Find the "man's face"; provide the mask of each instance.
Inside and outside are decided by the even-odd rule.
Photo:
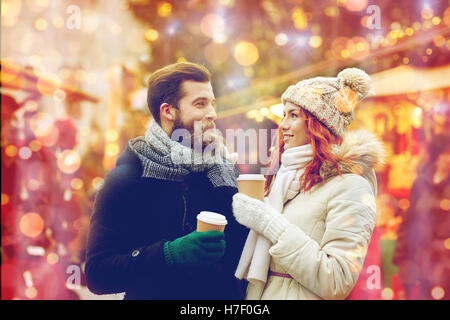
[[[180,128],[188,130],[191,136],[191,148],[195,138],[196,140],[202,142],[203,147],[209,143],[203,136],[195,136],[193,132],[204,133],[209,129],[208,133],[212,133],[210,129],[215,129],[215,120],[217,119],[217,115],[215,111],[215,99],[211,84],[210,82],[198,82],[189,80],[183,82],[181,88],[183,93],[183,98],[179,99],[178,108],[176,112],[173,131]]]

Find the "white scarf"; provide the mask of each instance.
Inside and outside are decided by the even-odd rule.
[[[281,214],[285,202],[293,198],[299,193],[300,189],[299,179],[308,163],[312,160],[313,152],[310,144],[304,145],[288,149],[284,151],[281,157],[281,166],[274,180],[269,196],[264,201]],[[264,285],[267,280],[267,276],[270,263],[270,255],[269,250],[272,245],[271,241],[251,230],[247,238],[235,275],[239,279],[246,278],[249,282],[260,285]]]

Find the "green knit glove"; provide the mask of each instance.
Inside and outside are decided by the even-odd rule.
[[[226,243],[224,239],[224,233],[219,231],[213,231],[199,232],[195,231],[187,235],[179,238],[178,238],[173,241],[168,241],[164,243],[164,254],[167,264],[172,265],[195,266],[209,264],[216,262],[224,255],[225,251]]]

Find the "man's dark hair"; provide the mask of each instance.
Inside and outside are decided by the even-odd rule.
[[[199,64],[187,62],[182,62],[178,63],[172,64],[157,70],[150,76],[148,90],[147,101],[149,109],[155,120],[160,124],[160,106],[164,103],[168,103],[178,109],[179,100],[185,95],[181,88],[183,81],[191,80],[201,82],[211,82],[211,74],[207,68]]]

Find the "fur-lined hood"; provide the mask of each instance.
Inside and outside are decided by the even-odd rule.
[[[340,145],[333,145],[332,151],[338,158],[338,164],[342,173],[354,173],[362,176],[368,180],[371,185],[375,195],[377,194],[377,183],[374,168],[381,168],[384,164],[386,153],[385,145],[371,132],[364,130],[353,130],[345,133],[342,144]],[[338,172],[335,166],[331,162],[327,162],[322,164],[319,172],[324,181],[331,177],[338,175]]]

